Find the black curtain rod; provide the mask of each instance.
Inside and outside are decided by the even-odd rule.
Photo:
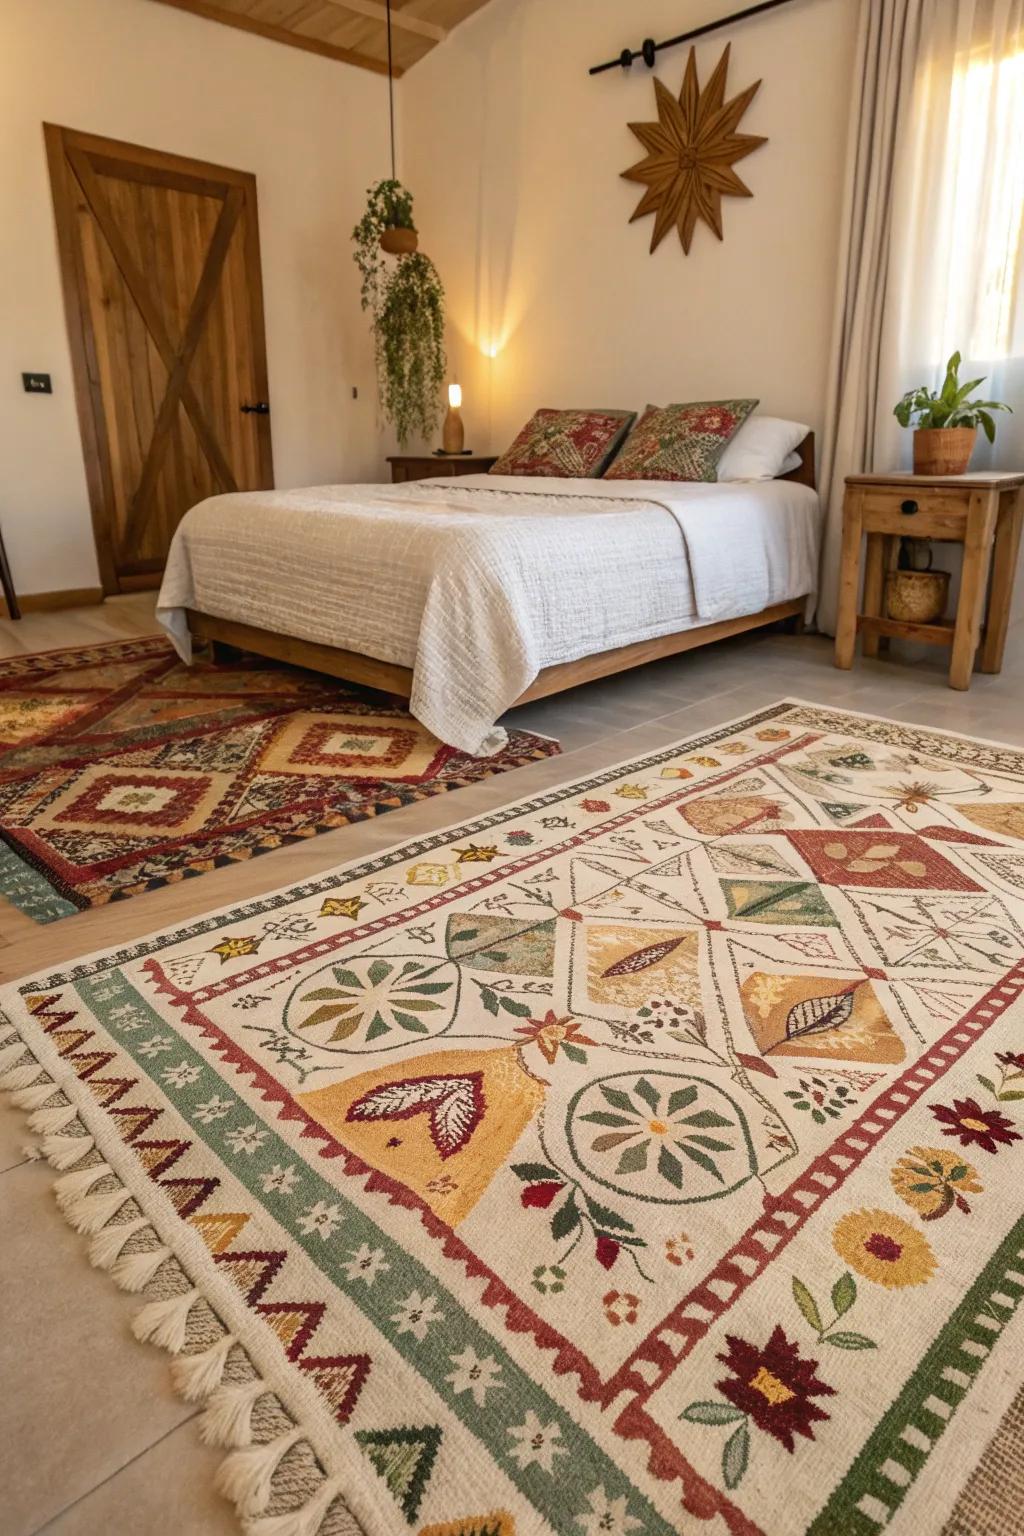
[[[692,41],[722,28],[776,8],[789,2],[789,0],[760,0],[760,2],[720,19],[658,43],[649,38],[644,40],[639,50],[624,49],[617,58],[590,68],[588,73],[592,76],[618,67],[629,69],[635,59],[642,58],[649,68],[654,66],[657,52]]]

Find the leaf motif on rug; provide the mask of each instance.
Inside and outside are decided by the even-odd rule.
[[[347,1111],[347,1120],[402,1120],[421,1113],[427,1113],[431,1137],[440,1156],[446,1159],[465,1147],[483,1115],[485,1107],[480,1072],[458,1077],[444,1076],[398,1081],[372,1090],[353,1103]]]

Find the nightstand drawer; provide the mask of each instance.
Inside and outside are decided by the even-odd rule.
[[[907,536],[963,538],[965,522],[970,507],[970,492],[958,490],[938,490],[922,488],[871,490],[864,493],[862,505],[864,531]]]

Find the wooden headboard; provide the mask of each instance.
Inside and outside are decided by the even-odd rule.
[[[813,489],[817,489],[815,463],[815,433],[810,431],[795,450],[800,456],[801,463],[788,473],[777,478],[807,485]]]

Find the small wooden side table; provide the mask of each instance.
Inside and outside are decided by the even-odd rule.
[[[997,674],[1001,669],[1024,513],[1024,473],[975,472],[960,476],[924,476],[898,473],[853,475],[846,479],[835,665],[846,670],[852,666],[858,630],[864,656],[877,656],[880,644],[897,637],[951,646],[950,688],[968,690],[980,642],[980,671]],[[956,619],[925,625],[885,617],[886,574],[895,567],[901,536],[963,543],[963,560]],[[857,611],[862,536],[867,544],[861,612]]]
[[[431,455],[398,455],[389,457],[387,461],[391,467],[391,478],[393,483],[399,483],[437,477],[456,476],[488,472],[498,457],[472,454],[444,456]]]

